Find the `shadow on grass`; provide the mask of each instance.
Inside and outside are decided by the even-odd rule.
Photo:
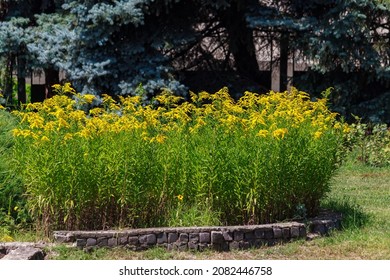
[[[349,230],[358,229],[363,227],[367,225],[372,219],[371,215],[363,211],[362,207],[348,197],[344,197],[340,199],[330,199],[323,203],[323,208],[330,209],[335,212],[342,214],[341,227],[342,230]]]

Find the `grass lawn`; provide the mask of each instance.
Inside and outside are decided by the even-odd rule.
[[[149,259],[201,259],[276,259],[280,260],[289,259],[295,260],[312,259],[316,260],[339,259],[362,259],[366,260],[375,259],[390,259],[390,168],[375,168],[364,166],[358,163],[350,161],[341,168],[332,183],[332,190],[324,202],[324,206],[331,206],[343,212],[345,216],[344,223],[345,228],[341,231],[333,232],[330,236],[309,241],[299,240],[286,244],[243,251],[219,252],[210,251],[202,252],[183,252],[169,251],[159,248],[141,252],[130,251],[123,248],[109,249],[98,249],[90,253],[86,253],[79,249],[62,246],[54,247],[48,250],[50,259],[136,259],[140,260]]]

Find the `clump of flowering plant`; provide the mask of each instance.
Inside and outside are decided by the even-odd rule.
[[[120,97],[118,101],[107,95],[99,97],[78,94],[68,85],[55,87],[59,94],[41,103],[27,104],[23,111],[15,113],[20,118],[20,125],[13,132],[16,139],[15,154],[21,173],[27,183],[28,207],[36,220],[46,227],[73,229],[92,229],[119,226],[132,226],[137,227],[165,225],[178,201],[189,209],[194,209],[207,200],[208,213],[215,211],[223,224],[240,224],[268,222],[286,219],[293,216],[298,205],[303,205],[310,216],[318,209],[320,200],[329,189],[329,181],[337,167],[339,151],[346,125],[336,120],[336,114],[329,111],[326,98],[311,101],[308,94],[294,89],[281,93],[273,92],[263,95],[247,92],[238,101],[232,100],[226,87],[213,94],[203,92],[190,94],[191,100],[184,100],[167,91],[156,97],[150,105],[143,105],[139,96]],[[102,101],[99,107],[80,107],[80,103],[90,105],[98,99]]]

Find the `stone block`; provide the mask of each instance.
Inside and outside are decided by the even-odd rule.
[[[233,237],[234,235],[234,241],[242,241],[244,238],[244,232],[240,231],[234,231]]]
[[[82,248],[86,246],[87,242],[87,240],[85,239],[76,239],[76,246],[80,248]]]
[[[336,224],[335,222],[330,220],[331,221],[327,221],[325,224],[325,234],[327,234],[331,232],[331,231],[336,229]]]
[[[108,246],[110,247],[114,247],[118,245],[118,239],[116,238],[109,238],[107,244],[108,242]]]
[[[240,247],[245,250],[250,248],[250,243],[247,241],[241,241],[240,243]]]
[[[199,241],[199,234],[197,233],[190,233],[189,236],[189,241],[194,243],[198,243]]]
[[[265,235],[265,231],[262,229],[258,229],[254,231],[254,234],[255,238],[259,239],[263,239]]]
[[[203,232],[199,233],[199,242],[202,243],[209,243],[211,242],[210,233],[208,232]]]
[[[287,228],[283,228],[282,231],[283,239],[287,240],[290,239],[291,235],[290,234],[290,228],[286,227]]]
[[[236,250],[240,249],[240,242],[238,241],[231,241],[233,242],[229,242],[229,250]]]
[[[244,239],[248,241],[249,240],[254,240],[256,237],[254,233],[255,232],[249,231],[251,232],[246,232],[244,235]]]
[[[189,240],[189,235],[186,233],[180,233],[179,237],[179,241],[182,242],[183,242],[187,243]]]
[[[198,245],[198,249],[199,251],[203,251],[209,248],[210,248],[211,245],[206,243],[201,243],[199,244]]]
[[[190,241],[189,243],[188,241],[188,249],[192,250],[196,250],[194,251],[198,250],[198,244],[199,243],[195,242]]]
[[[312,232],[317,233],[323,235],[326,233],[326,229],[324,225],[321,223],[316,223],[312,225]]]
[[[276,239],[282,239],[283,236],[282,229],[278,227],[274,227],[273,230],[273,237]]]
[[[55,238],[56,242],[60,243],[64,243],[73,242],[74,241],[74,237],[71,234],[67,233],[68,234],[60,233],[54,233],[54,240]]]
[[[233,233],[231,232],[226,231],[222,231],[222,234],[225,241],[232,241],[233,239]]]
[[[138,236],[129,236],[128,239],[128,244],[131,245],[138,245],[139,243],[139,241]]]
[[[154,234],[145,234],[147,235],[143,235],[139,236],[139,243],[148,245],[152,245],[156,244],[157,240],[156,235]]]
[[[121,236],[118,241],[119,241],[119,244],[117,245],[121,245],[123,246],[128,244],[128,237],[126,236]]]
[[[94,238],[88,238],[86,242],[86,246],[89,247],[96,246],[97,242],[98,241]]]
[[[273,246],[277,243],[276,242],[274,239],[270,239],[266,241],[268,242],[266,244],[269,246]]]
[[[214,251],[222,251],[222,249],[221,244],[219,244],[213,243],[215,244],[210,244],[210,248]]]
[[[160,244],[167,243],[168,239],[167,234],[164,232],[162,232],[158,234],[157,237],[157,243]]]
[[[28,247],[19,247],[13,250],[12,250],[6,255],[1,259],[4,260],[44,260],[45,254],[41,249],[27,246]]]
[[[108,238],[104,237],[100,237],[98,238],[97,239],[97,244],[95,244],[99,247],[104,247],[108,246]]]
[[[298,238],[300,235],[299,231],[299,227],[294,226],[292,227],[291,228],[291,238]]]
[[[224,238],[222,232],[218,231],[211,231],[211,244],[220,244],[224,243]]]
[[[167,244],[167,249],[170,250],[186,251],[188,248],[188,247],[187,243],[183,242],[184,243],[178,242],[174,242],[176,243],[171,243]]]
[[[251,242],[250,243],[252,247],[260,248],[261,247],[265,245],[266,244],[268,244],[268,240],[262,239],[256,239]]]
[[[299,236],[303,238],[306,237],[307,234],[306,229],[305,227],[300,227],[299,230]]]
[[[272,228],[268,228],[264,230],[264,238],[267,239],[273,239],[274,237],[273,229]]]
[[[178,239],[178,234],[176,233],[169,233],[168,236],[168,243],[173,243],[177,241]]]

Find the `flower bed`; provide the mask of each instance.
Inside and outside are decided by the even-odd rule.
[[[16,141],[14,152],[15,163],[26,182],[27,205],[37,223],[47,229],[100,229],[122,226],[130,227],[228,225],[268,223],[299,216],[313,216],[318,209],[319,202],[329,189],[329,181],[337,167],[343,133],[348,127],[336,120],[336,114],[328,111],[326,98],[311,101],[306,93],[293,89],[289,92],[260,95],[248,91],[238,102],[232,99],[225,88],[214,94],[203,92],[197,94],[191,93],[191,100],[184,100],[166,91],[156,97],[150,105],[143,105],[140,96],[119,97],[117,102],[107,94],[100,97],[78,94],[68,85],[56,87],[58,95],[41,103],[28,104],[22,112],[16,113],[20,118],[20,126],[13,131]]]

